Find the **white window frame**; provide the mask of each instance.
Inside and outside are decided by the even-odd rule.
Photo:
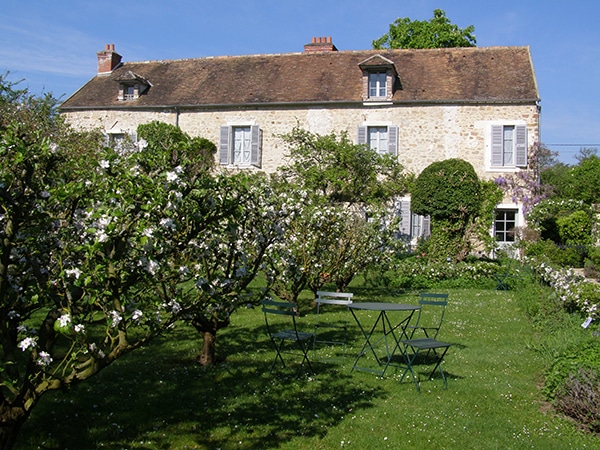
[[[518,208],[510,207],[497,207],[495,211],[493,230],[495,240],[501,245],[509,245],[516,242],[516,238],[514,233],[519,223],[519,212]],[[497,218],[499,213],[504,214],[501,219]],[[507,214],[512,214],[512,219],[507,219]],[[498,225],[502,224],[500,231]],[[503,239],[498,239],[500,235]],[[513,226],[509,228],[510,223]],[[511,235],[511,239],[507,238]]]
[[[492,169],[526,167],[528,163],[527,158],[528,147],[527,138],[527,129],[525,125],[517,124],[495,124],[491,126],[490,153],[490,166]]]
[[[373,71],[368,73],[368,99],[383,99],[387,98],[388,90],[388,76],[387,71]]]
[[[261,159],[261,131],[259,125],[237,124],[222,126],[220,130],[219,157],[219,164],[224,165],[244,168],[253,167],[260,167]]]
[[[357,142],[368,146],[381,155],[388,154],[396,157],[398,153],[398,127],[394,126],[377,124],[362,125],[358,127],[358,137]],[[385,148],[383,148],[381,144],[385,141]]]

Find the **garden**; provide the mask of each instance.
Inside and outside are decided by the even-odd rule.
[[[583,199],[566,202],[550,198],[536,184],[536,202],[521,197],[534,177],[481,181],[468,161],[453,159],[434,163],[417,176],[405,172],[397,160],[353,143],[346,134],[319,136],[297,128],[280,138],[289,151],[290,163],[274,174],[214,171],[216,145],[206,139],[189,136],[173,125],[155,122],[138,126],[136,140],[107,141],[101,133],[73,131],[58,112],[52,97],[36,98],[0,79],[0,359],[0,449],[127,448],[382,448],[408,444],[415,447],[542,448],[597,448],[599,428],[598,266],[595,209]],[[269,373],[275,353],[267,334],[259,302],[270,298],[292,303],[306,332],[315,329],[315,292],[322,290],[353,292],[355,302],[417,303],[421,291],[448,293],[449,303],[440,338],[452,344],[443,364],[448,383],[419,369],[420,394],[410,378],[404,378],[401,358],[382,376],[351,369],[363,339],[353,321],[346,347],[317,347],[309,353],[315,373],[277,366]],[[530,209],[532,229],[514,231],[514,249],[502,249],[489,233],[497,203],[511,191]],[[398,234],[400,219],[394,200],[410,192],[413,212],[431,219],[431,236],[413,246]],[[376,316],[363,310],[366,326]],[[343,321],[343,310],[329,317]],[[591,154],[585,164],[599,159]]]
[[[347,349],[325,346],[309,353],[316,373],[296,374],[298,356],[285,356],[293,363],[286,369],[278,365],[271,376],[268,370],[275,354],[266,332],[260,308],[240,308],[219,339],[218,364],[207,368],[197,365],[196,330],[182,323],[144,349],[124,357],[90,381],[67,391],[45,395],[27,423],[15,449],[57,448],[201,449],[266,448],[397,448],[401,446],[456,449],[463,448],[598,448],[600,436],[589,431],[598,426],[597,400],[593,405],[596,423],[583,424],[555,410],[549,393],[567,381],[568,371],[550,372],[554,358],[583,367],[585,358],[578,350],[597,344],[596,325],[583,330],[581,315],[566,313],[558,299],[552,299],[550,287],[536,282],[529,272],[508,290],[495,290],[495,279],[483,277],[471,282],[468,278],[445,280],[464,287],[445,287],[443,280],[429,285],[431,291],[449,293],[449,302],[440,337],[454,344],[444,361],[448,390],[438,375],[429,381],[422,372],[420,395],[409,376],[399,383],[400,367],[383,377],[350,368],[362,342],[354,324]],[[418,292],[386,287],[370,287],[358,278],[349,288],[357,301],[418,302]],[[302,292],[300,325],[311,332],[315,317],[312,292]],[[586,362],[598,365],[597,353]]]

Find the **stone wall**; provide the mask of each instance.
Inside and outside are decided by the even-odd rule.
[[[539,117],[536,105],[388,105],[370,106],[347,106],[307,108],[303,107],[255,108],[246,107],[236,110],[177,111],[172,110],[154,111],[109,110],[86,111],[65,113],[68,121],[78,128],[87,129],[99,128],[112,133],[134,132],[138,124],[156,120],[180,126],[189,135],[207,138],[219,146],[219,127],[226,125],[259,125],[262,131],[262,160],[261,169],[267,172],[273,172],[283,163],[286,148],[279,136],[292,130],[295,125],[318,134],[346,131],[352,140],[356,141],[358,126],[399,126],[398,151],[398,160],[408,170],[417,174],[433,162],[450,158],[461,158],[471,163],[481,179],[492,179],[508,171],[490,168],[490,130],[492,124],[517,125],[527,125],[529,147],[539,140]]]

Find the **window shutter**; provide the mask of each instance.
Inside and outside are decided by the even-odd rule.
[[[358,144],[367,144],[367,127],[365,126],[359,126],[358,129]]]
[[[230,160],[231,154],[229,142],[230,138],[230,127],[226,126],[222,126],[220,129],[220,134],[219,157],[219,163],[223,165],[227,165],[231,162]]]
[[[399,227],[400,238],[405,240],[410,241],[411,233],[411,221],[410,200],[402,200],[400,203],[400,209],[399,213],[401,220]]]
[[[503,144],[503,127],[499,125],[494,125],[491,129],[491,166],[502,166]]]
[[[425,216],[424,215],[423,220],[422,237],[428,238],[431,234],[430,216]]]
[[[388,150],[389,154],[393,156],[397,156],[398,152],[398,127],[396,126],[391,126],[389,127],[388,128]]]
[[[261,157],[260,138],[260,129],[258,125],[252,125],[251,128],[251,159],[250,164],[260,168]]]
[[[521,125],[515,127],[515,138],[516,142],[515,147],[515,165],[519,167],[527,167],[527,131],[526,126]]]

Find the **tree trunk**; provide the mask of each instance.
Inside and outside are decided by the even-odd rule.
[[[5,404],[0,407],[0,450],[10,450],[14,446],[19,432],[22,426],[26,421],[32,408],[28,410],[24,407],[17,407]]]
[[[206,331],[201,333],[203,337],[203,341],[202,350],[201,354],[199,358],[199,363],[204,366],[214,365],[215,361],[216,334],[210,331]]]
[[[196,317],[192,319],[192,324],[202,336],[203,340],[202,350],[198,362],[202,365],[206,366],[216,364],[216,334],[219,329],[227,327],[230,323],[229,318],[221,320],[215,317],[207,319],[202,317]]]

